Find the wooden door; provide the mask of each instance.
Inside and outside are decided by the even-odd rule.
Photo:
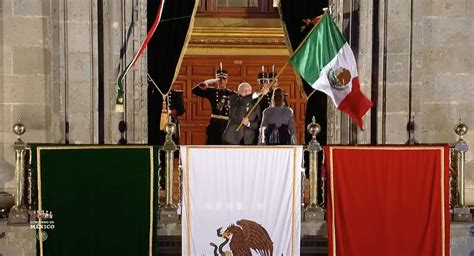
[[[277,74],[289,58],[282,56],[186,56],[183,60],[178,76],[172,87],[177,90],[183,90],[186,112],[180,119],[180,142],[184,145],[201,145],[205,144],[205,133],[210,117],[210,105],[207,99],[195,96],[191,93],[191,89],[198,83],[207,79],[214,78],[214,72],[219,66],[219,62],[223,62],[223,67],[228,71],[229,77],[228,88],[235,91],[241,82],[249,82],[253,87],[253,91],[257,90],[257,75],[260,71],[263,64],[267,73],[274,64]],[[297,128],[297,143],[301,145],[304,141],[304,123],[306,99],[299,85],[296,84],[296,77],[291,65],[288,65],[282,74],[279,78],[279,86],[289,95],[288,102],[292,109],[294,109]]]

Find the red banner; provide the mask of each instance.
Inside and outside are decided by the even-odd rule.
[[[445,146],[428,146],[406,147],[402,146],[366,147],[328,146],[324,148],[328,180],[327,215],[329,250],[329,255],[398,256],[423,256],[442,256],[449,255],[450,222],[449,207],[449,171],[448,160],[449,148]]]

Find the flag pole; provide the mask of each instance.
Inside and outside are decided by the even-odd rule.
[[[289,59],[290,59],[294,56],[307,40],[315,29],[318,27],[321,21],[325,15],[328,15],[328,13],[332,13],[326,10],[322,9],[324,10],[324,14],[322,14],[317,22],[299,45],[295,51],[293,51],[293,52]],[[316,89],[315,89],[305,98],[308,99],[315,93]]]
[[[304,44],[308,39],[313,31],[318,27],[321,21],[325,15],[329,15],[327,11],[325,11],[325,12],[318,21],[313,27],[296,49],[285,64],[280,70],[271,83],[270,82],[269,89],[276,82],[278,77],[279,77],[290,62],[290,60],[298,51]],[[254,105],[248,112],[245,118],[248,118],[250,115],[255,109],[259,103],[263,98],[266,95],[262,93]],[[240,129],[243,125],[241,122],[238,127],[237,126],[236,131],[239,131]]]
[[[296,54],[308,39],[312,33],[319,25],[321,21],[325,15],[328,15],[328,12],[325,12],[324,14],[319,17],[321,17],[317,22],[299,45],[295,51],[293,51],[293,53],[290,57],[290,59]]]
[[[256,108],[259,104],[259,103],[263,98],[266,95],[262,93],[259,97],[255,104],[252,107],[247,113],[248,114],[244,117],[247,118],[250,116],[250,115]],[[289,62],[290,61],[286,62],[284,66],[282,67],[273,80],[269,85],[269,87],[270,89],[273,85],[277,80],[277,79],[282,73],[287,66],[288,66]],[[239,131],[243,124],[241,122],[238,127],[237,126],[236,131]]]

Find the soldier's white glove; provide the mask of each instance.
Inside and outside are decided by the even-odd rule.
[[[204,81],[204,82],[206,85],[206,86],[208,85],[217,83],[219,80],[220,79],[215,78],[213,79],[209,79]]]

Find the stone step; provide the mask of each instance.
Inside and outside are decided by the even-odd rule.
[[[301,246],[300,255],[305,256],[320,256],[328,254],[327,243],[327,239],[322,237],[314,236],[306,236],[301,239]],[[157,256],[177,256],[181,255],[181,236],[158,236],[158,241]]]

